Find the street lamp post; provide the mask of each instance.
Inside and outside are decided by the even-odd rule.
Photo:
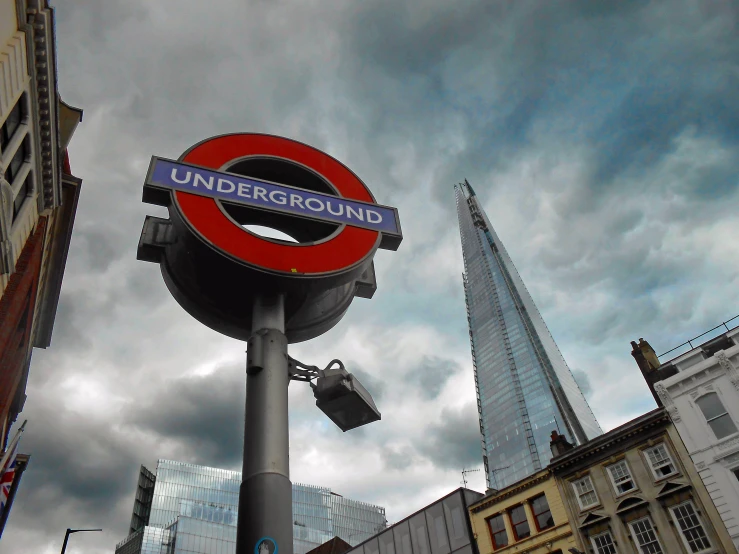
[[[292,554],[292,487],[289,477],[288,385],[291,380],[309,382],[313,390],[317,406],[344,432],[382,418],[370,394],[353,375],[346,370],[341,360],[332,360],[325,369],[307,365],[288,356],[288,342],[285,333],[285,297],[281,294],[270,296],[260,296],[254,302],[252,325],[254,331],[247,344],[247,378],[242,482],[240,487],[236,554]]]
[[[66,549],[68,541],[70,534],[80,532],[91,532],[102,531],[102,529],[75,529],[67,528],[61,551],[61,554],[65,554]]]
[[[248,343],[245,427],[242,481],[240,486],[236,554],[279,554],[292,554],[292,486],[289,478],[288,371],[287,339],[285,335],[284,294],[270,297],[258,297],[254,304],[252,328],[254,332]]]

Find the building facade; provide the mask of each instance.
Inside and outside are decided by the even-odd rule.
[[[632,352],[658,404],[666,408],[704,484],[730,535],[735,547],[739,549],[739,328],[733,328],[701,344],[674,358],[661,364],[646,340],[632,344]]]
[[[166,460],[159,460],[156,475],[142,466],[140,473],[128,537],[116,546],[116,554],[231,554],[235,552],[239,489],[242,473]],[[356,544],[384,528],[386,524],[384,508],[342,497],[327,488],[293,483],[293,530],[295,554],[304,554],[336,536],[351,544]]]
[[[574,443],[578,444],[603,433],[507,252],[482,209],[472,188],[466,181],[455,187],[456,199],[464,262],[464,286],[475,378],[484,463],[489,488],[502,489],[545,468],[551,457],[549,437],[552,430],[557,430]]]
[[[556,456],[551,460],[550,469],[556,477],[573,530],[577,534],[585,552],[596,554],[663,554],[732,553],[736,552],[706,489],[699,478],[687,451],[664,409],[658,408],[582,445],[574,447],[563,437],[555,435],[551,445]]]
[[[473,536],[467,507],[481,498],[481,494],[468,489],[460,488],[391,526],[380,533],[366,540],[346,554],[479,554]]]
[[[565,554],[571,548],[580,546],[570,524],[556,480],[549,470],[545,469],[502,490],[490,492],[483,498],[469,508],[473,531],[480,554],[523,552],[530,554]]]
[[[67,152],[69,142],[83,112],[62,102],[58,94],[54,22],[54,11],[45,0],[0,0],[0,452],[6,448],[11,426],[23,408],[33,347],[45,348],[49,346],[80,188],[81,180],[71,175]],[[12,503],[8,503],[0,519],[3,524]]]

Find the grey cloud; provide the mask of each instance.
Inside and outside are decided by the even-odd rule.
[[[413,448],[406,445],[401,446],[393,445],[381,447],[380,454],[385,465],[388,469],[395,470],[406,470],[416,462],[418,457]]]
[[[138,400],[126,417],[130,424],[161,436],[173,438],[188,446],[190,457],[187,461],[214,467],[231,467],[238,466],[243,454],[243,421],[245,390],[245,375],[242,367],[224,367],[207,376],[183,377],[165,380],[149,394]]]
[[[183,377],[228,351],[234,358],[244,350],[195,323],[170,297],[155,266],[134,260],[144,215],[164,212],[140,202],[145,168],[151,154],[174,157],[208,135],[239,131],[280,133],[325,148],[366,180],[381,203],[403,202],[402,219],[407,239],[397,253],[378,253],[388,271],[373,302],[356,301],[342,325],[371,323],[399,331],[425,326],[469,356],[459,267],[448,270],[436,249],[451,234],[459,247],[451,184],[470,178],[573,367],[600,368],[576,373],[582,387],[586,372],[598,415],[613,421],[649,408],[652,401],[630,357],[628,341],[643,335],[661,352],[735,314],[724,314],[734,300],[735,257],[719,247],[731,241],[737,196],[737,130],[736,69],[739,44],[729,24],[737,9],[686,1],[661,2],[490,2],[467,0],[461,3],[367,1],[352,10],[335,3],[295,5],[224,0],[216,3],[57,0],[59,82],[64,99],[86,110],[70,148],[72,168],[84,181],[52,346],[33,355],[25,413],[30,425],[22,444],[33,456],[2,541],[5,551],[56,551],[68,525],[101,525],[107,532],[80,540],[79,552],[108,551],[126,532],[138,466],[166,456],[211,465],[239,466],[244,387],[242,366],[222,366],[210,377]],[[399,398],[430,421],[411,437],[396,437],[392,418],[345,434],[325,422],[307,394],[292,425],[305,424],[324,440],[328,451],[377,454],[390,475],[405,481],[365,484],[394,520],[407,516],[397,506],[421,506],[428,462],[450,474],[482,462],[474,402],[455,410],[443,405],[449,398],[474,400],[474,390],[448,391],[447,377],[461,369],[441,352],[420,352],[378,380],[366,360],[350,367],[382,405]],[[64,392],[78,387],[94,405],[99,388],[114,399],[105,417],[88,406],[67,403]],[[599,397],[614,374],[624,377],[626,396]],[[309,458],[312,444],[292,452],[294,461]],[[310,477],[316,485],[336,477],[317,471]]]
[[[374,376],[375,375],[370,371],[366,371],[358,364],[349,360],[346,365],[348,371],[356,376],[361,384],[367,389],[372,396],[375,402],[378,403],[383,399],[386,389],[386,383]]]
[[[460,367],[452,360],[441,358],[434,355],[419,353],[419,360],[417,364],[407,375],[407,380],[417,385],[422,398],[430,401],[439,395],[447,381],[452,375],[460,371]]]
[[[434,465],[440,468],[460,470],[464,467],[473,467],[479,465],[482,461],[481,438],[477,411],[475,405],[471,403],[465,405],[460,409],[442,408],[439,415],[439,421],[429,425],[426,436],[414,438],[419,452],[423,453]]]
[[[588,374],[584,371],[580,369],[573,369],[572,372],[574,378],[582,393],[588,398],[591,396],[592,390],[592,386]]]

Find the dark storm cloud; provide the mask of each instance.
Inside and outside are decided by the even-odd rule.
[[[240,465],[243,452],[243,421],[245,388],[243,367],[222,367],[207,376],[178,377],[160,382],[151,395],[144,395],[124,418],[136,427],[187,444],[190,451],[190,458],[184,461],[215,467],[234,467]]]
[[[109,421],[97,421],[86,414],[65,409],[62,394],[42,396],[37,389],[35,396],[29,398],[25,410],[29,416],[29,422],[21,443],[21,451],[30,453],[31,457],[9,523],[31,535],[10,549],[7,536],[3,542],[4,552],[18,552],[36,549],[32,544],[59,544],[67,527],[103,527],[114,536],[124,535],[132,506],[137,469],[144,456],[136,442],[120,434],[116,425]],[[110,548],[110,538],[92,537],[87,544],[92,548]]]
[[[451,184],[470,178],[572,367],[599,367],[575,374],[600,416],[613,426],[652,402],[629,355],[628,340],[644,335],[661,352],[717,323],[736,299],[728,287],[738,276],[733,244],[738,167],[736,5],[685,1],[560,2],[512,1],[415,2],[365,1],[349,9],[333,3],[57,1],[59,87],[65,100],[86,110],[70,148],[72,168],[84,181],[51,349],[34,354],[24,414],[30,424],[21,444],[33,455],[1,544],[5,551],[58,551],[66,526],[102,526],[107,532],[85,538],[79,552],[109,551],[127,530],[138,467],[164,458],[235,467],[241,456],[243,394],[243,346],[221,338],[191,319],[169,296],[156,266],[134,260],[144,215],[163,215],[164,209],[141,204],[141,185],[150,155],[177,157],[185,148],[209,135],[246,130],[283,134],[328,150],[368,182],[379,201],[399,206],[406,239],[398,252],[377,254],[385,277],[373,302],[358,302],[323,344],[328,346],[346,327],[372,325],[386,330],[390,356],[353,351],[344,360],[376,398],[384,420],[344,435],[324,420],[308,391],[293,407],[291,424],[312,434],[293,433],[292,467],[320,485],[335,483],[348,496],[385,505],[390,518],[398,520],[419,507],[426,486],[457,483],[460,468],[480,466],[481,451],[460,275],[462,271]],[[419,327],[448,342],[454,353],[441,353],[434,342],[418,341]],[[196,376],[221,356],[224,360],[210,376]],[[469,377],[466,390],[449,387],[464,375]],[[358,470],[375,477],[358,484]],[[363,338],[375,347],[378,337]]]
[[[459,409],[449,408],[442,408],[439,415],[439,422],[429,425],[427,434],[422,438],[418,436],[415,440],[418,450],[437,467],[441,468],[459,470],[480,465],[482,460],[481,441],[478,416],[475,405],[470,402]]]

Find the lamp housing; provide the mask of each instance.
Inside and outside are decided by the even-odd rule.
[[[316,401],[316,405],[344,432],[381,419],[381,415],[376,406],[370,394],[354,375],[342,368],[336,368],[322,371],[315,384],[311,383]]]

